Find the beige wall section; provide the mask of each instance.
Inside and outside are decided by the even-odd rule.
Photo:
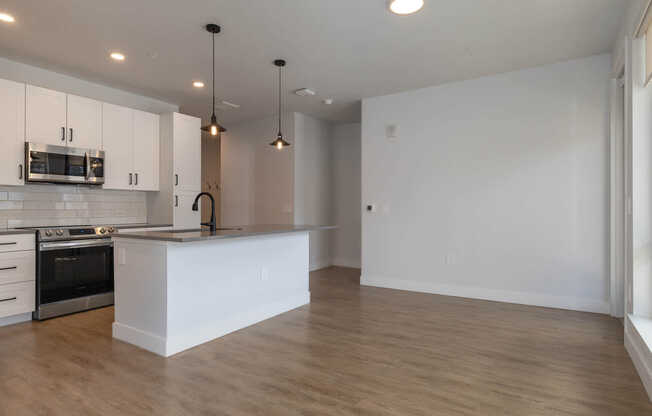
[[[293,160],[295,148],[294,129],[294,113],[285,113],[284,118],[284,136],[293,145],[281,152],[268,144],[276,137],[276,117],[271,117],[230,126],[221,138],[221,211],[222,225],[275,224],[291,224],[293,220]]]
[[[219,225],[220,222],[220,210],[221,202],[220,179],[220,148],[221,136],[215,137],[202,133],[202,192],[209,192],[215,199],[215,204],[216,220]],[[209,199],[204,197],[202,200],[202,222],[208,222],[211,216],[210,203]]]
[[[331,232],[331,258],[334,265],[359,268],[361,261],[361,169],[360,165],[361,157],[361,123],[334,125],[331,142],[332,146],[331,162],[332,166],[332,213],[334,222],[339,228]]]
[[[332,150],[332,127],[331,123],[303,114],[295,113],[294,194],[294,224],[308,224],[312,225],[333,224],[333,209],[332,162],[331,158]],[[331,244],[332,230],[310,231],[310,269],[315,270],[332,265],[331,250]]]

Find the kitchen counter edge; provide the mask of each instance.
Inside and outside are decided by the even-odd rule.
[[[208,230],[200,231],[175,230],[163,231],[152,231],[138,232],[122,234],[118,233],[113,235],[114,238],[122,238],[166,242],[183,243],[234,238],[260,236],[278,234],[335,229],[338,227],[332,225],[278,226],[267,225],[263,226],[254,226],[228,227],[233,229],[213,231]]]

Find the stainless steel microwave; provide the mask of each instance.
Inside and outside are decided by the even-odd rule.
[[[27,142],[25,146],[25,177],[27,182],[41,182],[100,185],[104,183],[105,163],[105,155],[104,151],[71,147],[40,144]]]

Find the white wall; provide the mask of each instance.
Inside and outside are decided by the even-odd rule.
[[[315,224],[319,225],[332,224],[332,194],[331,143],[332,129],[330,123],[299,113],[295,113],[294,174],[294,224]],[[326,230],[310,232],[310,265],[311,271],[331,265],[330,241],[332,231]]]
[[[362,280],[363,284],[608,313],[608,228],[608,83],[611,65],[609,54],[568,62],[381,97],[362,100],[362,203],[378,205],[378,212],[362,214]],[[398,125],[398,140],[386,140],[386,125]]]
[[[268,144],[276,138],[277,126],[276,117],[247,122],[228,127],[228,131],[222,135],[221,146],[221,225],[280,224],[289,224],[293,222],[293,161],[294,145],[280,152]],[[294,144],[294,113],[284,114],[284,134],[287,140]]]
[[[633,296],[632,311],[635,315],[652,318],[652,165],[652,86],[645,86],[645,38],[639,38],[632,41],[632,221],[633,227],[632,240],[633,268],[632,292]]]
[[[63,92],[90,98],[114,104],[159,114],[166,112],[179,111],[179,106],[148,97],[90,82],[37,67],[16,62],[0,57],[0,78],[18,82],[22,82]]]
[[[331,232],[331,258],[334,265],[359,268],[361,263],[360,257],[361,249],[361,173],[360,169],[361,153],[361,123],[334,125],[331,141],[332,147],[332,209],[333,221],[339,228]]]

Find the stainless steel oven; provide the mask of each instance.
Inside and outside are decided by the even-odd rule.
[[[44,182],[100,185],[104,183],[105,152],[99,150],[60,146],[48,145],[26,142],[25,151],[26,178],[27,182]]]
[[[109,305],[114,303],[113,244],[109,235],[114,231],[109,227],[93,227],[81,226],[65,228],[46,228],[37,230],[37,243],[36,310],[33,315],[34,319],[40,320]]]

